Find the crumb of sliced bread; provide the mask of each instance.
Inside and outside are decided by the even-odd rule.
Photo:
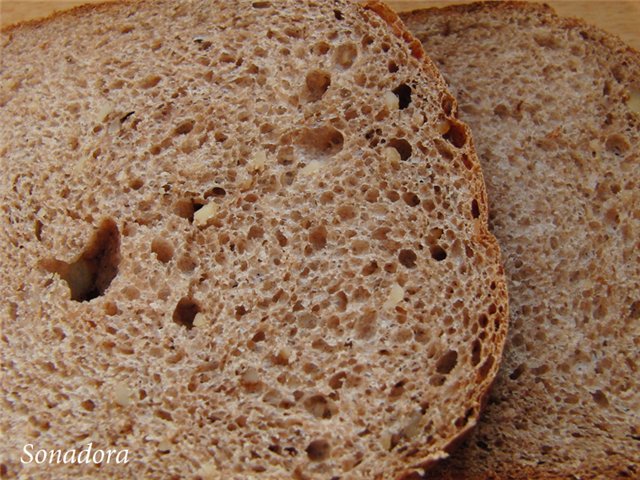
[[[408,28],[422,40],[427,53],[437,63],[459,101],[460,117],[471,126],[487,185],[491,215],[490,224],[503,249],[511,303],[512,321],[503,363],[484,417],[466,445],[432,475],[436,478],[635,478],[640,475],[640,390],[638,381],[640,329],[640,108],[640,55],[611,35],[576,20],[558,18],[548,6],[513,3],[489,3],[403,14]]]
[[[0,233],[2,314],[1,461],[4,478],[36,476],[38,466],[20,464],[20,446],[30,442],[41,448],[62,448],[89,443],[129,450],[129,465],[48,465],[51,478],[405,478],[445,456],[451,442],[474,426],[486,392],[498,368],[507,327],[507,298],[499,250],[488,229],[484,185],[467,128],[455,118],[455,104],[433,64],[423,62],[421,48],[391,12],[376,2],[364,8],[348,1],[288,2],[157,1],[86,8],[5,31],[1,37],[0,100],[1,124]]]

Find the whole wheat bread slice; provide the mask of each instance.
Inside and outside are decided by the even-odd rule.
[[[512,319],[503,365],[482,421],[464,448],[432,475],[436,478],[639,478],[640,474],[640,164],[640,55],[612,36],[577,20],[558,18],[549,7],[522,3],[490,3],[420,11],[402,15],[409,29],[417,35],[459,99],[460,117],[471,126],[484,173],[491,210],[490,224],[503,249],[509,288]]]
[[[363,478],[405,478],[445,456],[451,443],[475,424],[483,398],[497,370],[507,326],[507,299],[498,246],[488,231],[484,186],[467,128],[455,118],[456,105],[439,74],[393,13],[376,2],[365,7],[347,1],[289,2],[158,1],[86,8],[3,31],[1,70],[0,127],[2,232],[0,237],[2,314],[1,465],[3,478]],[[22,465],[22,445],[32,443],[35,449],[79,448],[91,442],[94,448],[129,449],[128,465]]]

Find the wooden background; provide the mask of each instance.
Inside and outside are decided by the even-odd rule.
[[[640,0],[632,1],[576,0],[572,1],[547,1],[561,15],[581,18],[619,36],[629,44],[640,51]],[[43,17],[55,11],[73,7],[85,3],[97,3],[104,0],[0,0],[0,25],[4,26],[24,20]],[[407,10],[429,6],[441,6],[456,3],[468,3],[464,1],[397,0],[388,2],[396,10]]]

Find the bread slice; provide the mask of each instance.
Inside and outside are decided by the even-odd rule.
[[[460,116],[472,129],[487,186],[491,214],[490,225],[502,246],[509,288],[512,317],[504,361],[483,420],[464,448],[434,474],[434,478],[639,478],[640,474],[640,243],[640,55],[612,36],[577,20],[558,18],[548,6],[523,3],[483,3],[403,14],[404,21],[439,66],[459,101]]]
[[[109,4],[76,10],[45,21],[18,26],[2,33],[1,93],[1,143],[2,267],[2,477],[40,477],[44,467],[49,478],[406,478],[444,456],[451,443],[475,424],[483,398],[497,370],[507,326],[507,299],[498,246],[488,230],[484,184],[466,126],[455,119],[455,103],[434,66],[392,12],[376,2],[364,7],[349,1],[222,2],[200,0]],[[81,448],[91,441],[94,448],[129,449],[129,464],[22,465],[22,445],[33,444],[35,450]]]

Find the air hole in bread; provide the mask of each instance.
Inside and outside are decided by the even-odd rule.
[[[526,368],[525,364],[520,364],[509,374],[509,378],[512,380],[516,380],[525,372]]]
[[[226,196],[226,191],[224,188],[220,187],[214,187],[204,193],[204,198],[214,197],[221,198],[225,196]]]
[[[347,377],[347,374],[344,372],[338,372],[331,377],[329,381],[329,386],[334,390],[338,390],[343,387]]]
[[[200,307],[199,304],[189,297],[182,297],[179,301],[173,313],[173,321],[179,325],[183,326],[189,329],[193,328],[194,319],[200,311]]]
[[[412,90],[410,86],[404,83],[393,89],[393,93],[398,97],[399,103],[399,109],[402,110],[407,108],[411,103],[411,98]]]
[[[139,82],[139,86],[144,89],[152,88],[156,86],[161,81],[161,77],[156,75],[152,75],[143,79]]]
[[[358,54],[358,50],[356,45],[352,43],[345,43],[337,47],[334,54],[334,60],[336,64],[343,69],[347,69],[351,67],[355,61]]]
[[[626,137],[620,134],[611,134],[607,139],[605,145],[607,150],[615,155],[619,156],[627,152],[631,147]]]
[[[445,383],[446,379],[445,375],[441,374],[438,374],[431,376],[429,382],[430,385],[438,387],[443,385]]]
[[[494,358],[492,354],[490,354],[483,363],[478,370],[478,377],[480,381],[485,380],[494,363]]]
[[[133,190],[138,190],[144,186],[144,181],[140,178],[135,177],[137,178],[132,178],[129,182],[129,187]]]
[[[202,203],[197,203],[191,199],[182,199],[175,202],[174,207],[174,211],[179,217],[187,219],[191,224],[194,219],[194,215],[196,211],[203,207]]]
[[[478,202],[476,199],[473,199],[471,205],[471,213],[473,218],[477,218],[480,216],[480,212]]]
[[[335,9],[334,11],[334,15],[337,20],[343,20],[344,18],[344,17],[343,13],[339,10]]]
[[[41,262],[42,267],[49,272],[57,274],[69,285],[71,299],[79,302],[88,301],[103,295],[117,274],[120,260],[120,235],[116,223],[111,219],[105,219],[101,223],[83,252],[78,259],[70,263],[54,259],[46,259]]]
[[[378,270],[378,266],[377,261],[373,260],[370,262],[362,268],[362,274],[366,276],[368,276],[374,273]]]
[[[338,409],[334,402],[328,399],[323,395],[314,395],[304,400],[304,405],[307,411],[317,418],[324,419],[329,419],[337,413]]]
[[[344,291],[340,291],[336,293],[336,302],[338,310],[343,312],[345,311],[348,304],[348,298],[345,292]]]
[[[420,198],[415,193],[411,192],[405,192],[402,197],[405,203],[410,206],[414,207],[420,204]]]
[[[609,406],[608,398],[602,390],[596,390],[596,391],[592,393],[592,398],[595,403],[600,407],[605,408]]]
[[[321,41],[314,45],[312,50],[314,54],[319,55],[324,55],[328,53],[330,49],[331,48],[329,44],[323,41]]]
[[[370,310],[366,310],[363,314],[356,322],[355,327],[356,335],[358,339],[368,339],[372,338],[375,333],[377,329],[377,312]]]
[[[302,38],[302,29],[296,26],[289,26],[284,28],[284,32],[287,36],[291,38],[298,39]]]
[[[449,120],[449,129],[443,136],[447,141],[457,148],[462,148],[467,141],[467,136],[464,125],[455,121]]]
[[[313,461],[321,461],[325,460],[329,457],[330,453],[330,445],[327,440],[322,439],[318,439],[313,441],[307,446],[306,451],[309,459]]]
[[[189,273],[194,271],[197,266],[197,263],[194,258],[187,254],[183,254],[178,258],[177,262],[177,266],[180,271],[184,273]]]
[[[491,450],[486,442],[482,440],[477,440],[476,443],[477,446],[481,449],[485,451],[489,451]]]
[[[407,383],[407,379],[402,379],[395,383],[390,390],[389,395],[391,397],[398,397],[402,395],[405,391],[405,388],[404,388]]]
[[[252,3],[252,7],[258,9],[263,9],[271,7],[271,3],[267,1],[261,1],[259,2],[254,2]]]
[[[276,157],[278,164],[285,166],[292,165],[295,161],[294,150],[292,146],[282,146],[278,151]],[[284,172],[287,173],[289,172]]]
[[[42,233],[43,223],[39,220],[35,220],[34,223],[34,234],[36,238],[38,241],[42,241]]]
[[[321,99],[328,89],[331,84],[331,76],[328,72],[320,70],[313,70],[307,74],[305,83],[309,100],[313,102]]]
[[[400,156],[401,160],[407,160],[411,157],[412,153],[412,149],[411,145],[408,141],[404,139],[394,138],[389,141],[388,144],[391,147],[395,148],[398,152]]]
[[[317,160],[319,161],[326,160],[340,152],[344,144],[344,137],[342,133],[334,127],[327,126],[310,129],[304,129],[297,135],[298,143],[301,148],[307,164],[312,160]]]
[[[195,124],[195,120],[189,119],[182,122],[175,128],[174,133],[176,135],[183,135],[187,134],[192,131]]]
[[[303,329],[311,329],[315,328],[318,324],[318,317],[314,313],[308,312],[302,312],[297,316],[298,325]]]
[[[471,357],[471,364],[474,366],[478,365],[479,362],[481,357],[482,351],[482,347],[481,342],[477,339],[476,339],[472,342]]]
[[[120,312],[119,311],[119,310],[116,303],[112,302],[105,302],[104,307],[105,314],[109,316],[113,316]]]
[[[167,263],[172,260],[174,254],[174,250],[173,246],[170,242],[165,239],[156,237],[158,238],[153,239],[151,245],[151,250],[156,256],[159,261],[163,263]]]
[[[441,246],[437,245],[432,245],[430,248],[430,252],[433,259],[437,261],[441,261],[447,258],[447,252]]]
[[[392,61],[389,61],[388,65],[388,69],[389,73],[394,73],[398,72],[399,68],[396,62]]]
[[[442,355],[436,364],[436,371],[441,374],[446,375],[450,373],[455,367],[457,363],[458,355],[457,351],[453,350],[449,350],[444,354]]]
[[[309,241],[315,250],[321,250],[326,246],[327,242],[327,237],[328,233],[326,227],[320,226],[312,229],[309,233],[308,237]]]
[[[399,252],[398,260],[401,264],[407,268],[414,268],[416,265],[417,256],[413,250],[404,249]]]
[[[246,315],[248,312],[247,308],[243,305],[240,305],[235,307],[235,315],[234,315],[237,320],[241,319],[244,315]]]
[[[391,202],[395,202],[400,199],[400,195],[395,191],[394,191],[391,190],[386,192],[386,196]]]
[[[264,234],[264,229],[261,227],[256,225],[252,225],[254,226],[251,226],[247,235],[247,239],[249,240],[263,238]]]

